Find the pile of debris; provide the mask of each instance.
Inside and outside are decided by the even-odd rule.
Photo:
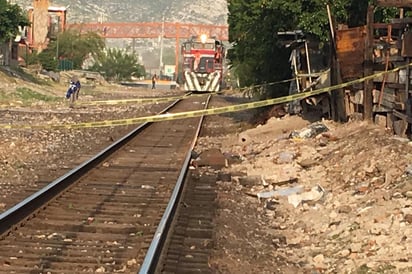
[[[218,139],[204,138],[201,143],[205,149],[218,146],[227,159],[241,159],[235,164],[228,165],[224,170],[232,175],[230,182],[218,182],[226,200],[221,202],[220,223],[236,216],[240,223],[227,223],[219,229],[217,244],[226,251],[224,256],[240,258],[237,267],[246,269],[252,263],[251,258],[240,256],[238,251],[231,249],[231,240],[246,241],[245,246],[253,247],[258,254],[271,254],[273,261],[265,259],[262,268],[267,270],[274,269],[283,273],[352,273],[412,273],[412,160],[409,155],[412,151],[411,141],[390,135],[384,128],[361,122],[352,122],[344,125],[326,121],[308,124],[303,128],[290,128],[291,124],[298,126],[303,123],[292,123],[293,117],[284,117],[240,134],[236,143],[232,136]],[[247,224],[251,227],[255,223],[254,235],[265,235],[254,239],[241,239],[241,233],[237,234],[238,227]],[[258,217],[245,214],[257,209]],[[279,258],[283,258],[284,264],[279,264]],[[221,264],[225,260],[216,258]]]

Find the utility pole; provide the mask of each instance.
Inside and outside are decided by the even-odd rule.
[[[163,44],[164,32],[165,18],[163,14],[162,21],[162,27],[160,39],[160,60],[159,69],[159,73],[160,77],[162,75],[163,61]]]

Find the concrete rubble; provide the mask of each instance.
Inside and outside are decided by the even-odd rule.
[[[218,182],[221,194],[227,199],[221,205],[220,220],[232,218],[246,225],[254,222],[257,226],[255,233],[256,241],[240,239],[242,234],[236,235],[236,224],[226,224],[219,232],[230,236],[218,236],[217,243],[224,251],[224,259],[214,258],[220,265],[239,255],[229,240],[247,241],[255,253],[270,254],[265,270],[270,269],[271,260],[283,258],[283,264],[277,262],[273,273],[412,273],[412,160],[411,156],[412,142],[392,135],[383,128],[363,122],[351,122],[347,124],[336,124],[327,120],[316,124],[296,123],[296,129],[290,128],[290,123],[278,119],[279,123],[274,121],[235,136],[204,138],[199,141],[199,147],[218,148],[226,155],[237,155],[241,162],[229,165],[224,171],[232,174],[230,183]],[[239,257],[239,270],[253,264],[251,259]],[[282,131],[281,125],[289,124],[288,128]]]

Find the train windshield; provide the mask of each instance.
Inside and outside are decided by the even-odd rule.
[[[209,49],[213,50],[215,45],[213,44],[215,43],[207,43],[195,42],[191,44],[192,47],[190,48],[195,49]]]

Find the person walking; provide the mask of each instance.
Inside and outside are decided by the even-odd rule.
[[[76,83],[75,81],[76,89],[76,100],[78,100],[79,93],[81,88],[81,84],[79,79],[77,79]]]
[[[152,89],[156,89],[156,85],[157,77],[156,72],[152,77]]]
[[[69,88],[66,93],[66,98],[70,100],[70,108],[73,108],[74,106],[75,101],[78,99],[79,92],[81,88],[81,84],[77,76],[73,76],[70,82]]]

